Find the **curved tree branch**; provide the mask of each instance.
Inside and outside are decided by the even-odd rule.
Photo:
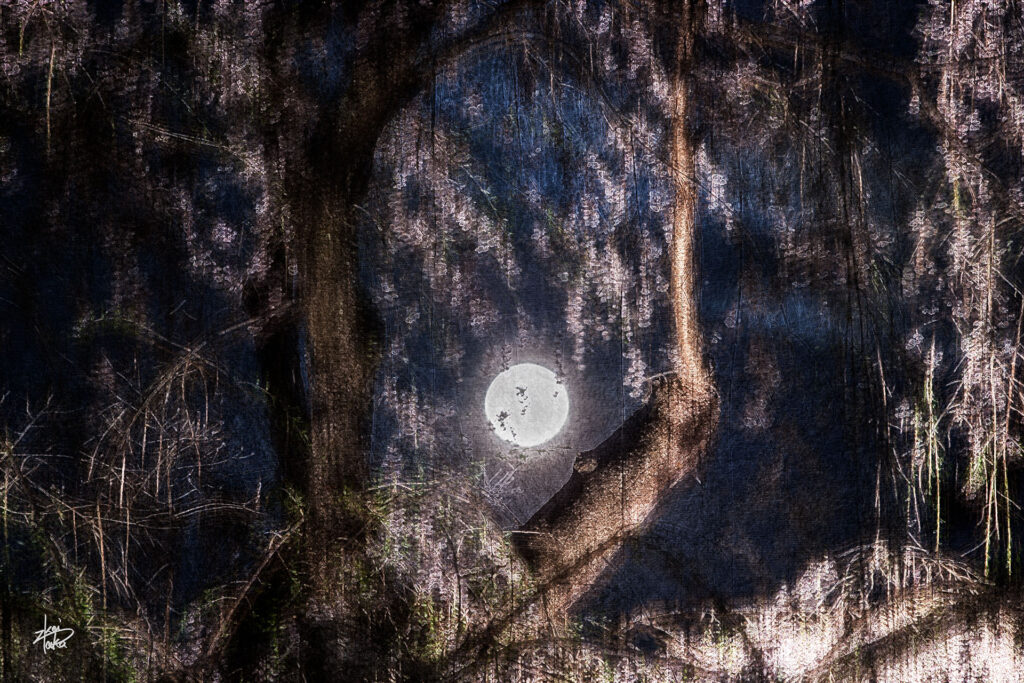
[[[696,235],[696,194],[693,143],[690,130],[692,86],[698,30],[700,25],[699,2],[688,1],[661,10],[674,16],[677,25],[671,74],[669,142],[670,164],[674,196],[671,218],[670,263],[670,295],[676,334],[675,374],[655,382],[648,402],[597,448],[578,456],[571,479],[524,525],[515,541],[522,554],[543,578],[556,584],[547,597],[548,612],[561,613],[581,596],[603,570],[607,560],[621,542],[645,526],[668,491],[684,477],[696,471],[717,424],[718,405],[703,358],[695,301],[696,265],[692,250]],[[579,568],[573,575],[556,580],[569,566]]]

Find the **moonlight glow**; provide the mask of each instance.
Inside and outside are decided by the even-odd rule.
[[[523,447],[533,447],[548,441],[559,433],[567,418],[569,406],[568,394],[565,385],[558,382],[556,375],[550,369],[531,363],[514,365],[496,376],[488,389],[485,399],[485,412],[497,435],[503,439]]]

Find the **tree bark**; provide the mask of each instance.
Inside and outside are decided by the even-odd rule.
[[[304,249],[300,261],[309,361],[311,454],[298,483],[307,496],[309,514],[308,527],[321,530],[321,542],[331,535],[351,531],[346,512],[354,501],[351,497],[362,489],[369,474],[365,457],[369,446],[368,423],[372,401],[372,385],[378,361],[377,332],[374,317],[359,289],[358,212],[368,187],[376,144],[387,125],[419,92],[439,65],[455,59],[472,42],[512,21],[528,1],[509,0],[488,15],[445,40],[432,42],[435,25],[448,9],[445,1],[422,6],[399,27],[377,21],[374,34],[355,59],[349,86],[337,103],[311,103],[311,111],[323,112],[309,137],[300,145],[301,152],[293,167],[300,171],[289,187],[290,201],[299,208],[298,233]],[[379,15],[386,11],[373,3]]]
[[[399,584],[373,575],[382,581],[374,608],[388,615],[387,621],[370,617],[365,608],[366,594],[344,589],[365,580],[365,551],[372,525],[364,495],[370,474],[367,460],[374,380],[379,360],[379,333],[375,317],[360,284],[359,243],[360,212],[370,182],[376,145],[386,127],[429,81],[437,63],[453,59],[476,37],[510,20],[524,3],[511,0],[465,30],[435,44],[430,38],[448,3],[425,4],[407,13],[375,2],[361,8],[374,18],[354,25],[371,25],[373,33],[354,59],[345,91],[334,101],[324,102],[307,93],[285,107],[295,122],[289,133],[285,180],[286,201],[296,227],[309,382],[309,446],[296,463],[284,469],[305,501],[301,542],[294,552],[300,562],[304,593],[298,624],[302,646],[300,669],[311,680],[328,679],[343,670],[353,679],[377,679],[388,660],[378,654],[393,646],[394,630],[408,615],[410,603]],[[393,9],[400,18],[394,27],[378,17]],[[309,26],[296,28],[297,36],[309,35]],[[350,650],[353,641],[371,646]]]
[[[597,448],[578,455],[570,480],[515,535],[515,545],[537,574],[544,588],[548,618],[557,621],[597,578],[621,543],[648,523],[662,498],[677,482],[697,470],[717,424],[718,405],[703,358],[695,293],[696,192],[693,143],[689,125],[692,113],[691,96],[699,0],[683,0],[662,13],[678,30],[672,52],[671,118],[669,127],[670,165],[674,195],[671,219],[670,266],[670,292],[676,336],[675,373],[653,385],[648,402]]]
[[[679,30],[676,40],[670,95],[671,116],[669,133],[670,155],[670,170],[674,193],[670,263],[670,294],[673,305],[678,357],[676,371],[680,379],[696,389],[705,389],[707,372],[703,360],[699,332],[695,285],[697,266],[694,257],[697,193],[694,148],[690,127],[692,115],[692,75],[695,64],[695,46],[699,19],[697,15],[699,0],[684,0],[675,4]]]
[[[658,381],[645,405],[599,446],[578,456],[570,480],[514,536],[518,551],[537,573],[546,593],[545,600],[549,616],[557,618],[587,591],[607,565],[610,557],[629,536],[643,529],[668,490],[680,480],[696,471],[707,448],[717,422],[718,401],[702,388],[699,401],[693,387],[684,385],[680,377],[669,377]]]

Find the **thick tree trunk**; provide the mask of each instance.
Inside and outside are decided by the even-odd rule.
[[[448,2],[408,5],[376,2],[353,5],[343,16],[365,45],[341,70],[346,74],[343,94],[326,100],[321,91],[308,91],[294,73],[292,57],[280,49],[290,41],[300,46],[309,36],[323,34],[338,16],[334,9],[312,6],[282,10],[284,26],[273,37],[281,45],[270,50],[279,69],[278,78],[285,133],[282,138],[285,202],[296,230],[308,383],[309,445],[285,451],[295,461],[282,464],[287,482],[303,496],[305,504],[301,540],[291,551],[304,585],[304,601],[297,619],[301,642],[300,666],[308,680],[328,679],[343,670],[352,680],[375,679],[386,661],[375,654],[392,646],[396,626],[409,606],[400,586],[375,575],[368,580],[382,579],[376,607],[388,615],[387,621],[369,617],[358,592],[344,589],[367,581],[365,545],[373,528],[365,499],[373,383],[379,360],[378,330],[371,307],[360,290],[358,217],[368,189],[376,146],[386,126],[423,87],[436,64],[454,59],[475,38],[506,24],[526,2],[510,0],[463,31],[432,42],[438,19],[448,11]],[[287,387],[297,373],[293,370],[279,385]],[[373,647],[351,650],[351,643],[370,643]],[[276,422],[289,422],[287,413]]]
[[[309,108],[318,113],[319,123],[302,145],[295,167],[300,169],[299,181],[290,188],[291,201],[299,207],[300,243],[305,246],[300,265],[307,330],[309,363],[311,450],[308,463],[296,470],[301,471],[299,487],[307,496],[308,512],[307,533],[321,559],[333,536],[352,534],[353,509],[369,475],[366,459],[369,443],[368,425],[372,406],[372,385],[379,355],[377,332],[373,314],[359,291],[358,212],[367,191],[376,145],[385,128],[428,82],[435,65],[453,60],[476,39],[508,25],[529,2],[509,0],[485,17],[433,45],[430,38],[439,19],[448,11],[448,2],[424,3],[414,11],[406,12],[394,7],[375,7],[377,17],[393,14],[394,27],[379,18],[369,22],[375,31],[353,64],[348,87],[339,102],[313,102]]]
[[[311,447],[313,455],[305,474],[311,528],[325,532],[345,533],[346,529],[336,526],[349,503],[344,497],[360,489],[367,476],[366,453],[369,445],[366,425],[372,400],[372,382],[377,363],[375,336],[358,289],[358,244],[352,198],[336,198],[337,208],[323,207],[321,223],[311,236],[305,271],[305,301],[311,381]]]
[[[693,144],[689,127],[691,112],[691,77],[698,20],[696,0],[686,0],[672,9],[667,18],[680,28],[673,55],[670,135],[670,162],[675,194],[671,222],[670,276],[677,349],[675,373],[654,386],[646,404],[598,447],[577,457],[573,474],[563,488],[525,524],[515,538],[516,545],[544,585],[548,617],[556,620],[585,592],[607,565],[610,557],[627,537],[642,529],[669,488],[697,469],[717,423],[718,405],[702,355],[695,292],[696,189]]]
[[[359,274],[359,207],[365,198],[377,139],[399,104],[382,101],[371,82],[369,93],[357,82],[341,104],[341,117],[328,113],[307,143],[308,174],[291,194],[299,210],[300,262],[309,391],[309,452],[295,473],[300,479],[294,483],[305,497],[304,520],[299,558],[305,593],[298,624],[301,641],[300,668],[310,680],[327,679],[344,669],[356,679],[374,679],[378,665],[374,649],[348,651],[346,643],[372,641],[375,624],[367,620],[354,594],[344,588],[360,583],[370,519],[364,496],[369,474],[368,460],[373,383],[378,364],[379,337],[370,305],[361,289]],[[382,593],[380,597],[400,601],[400,592]],[[396,619],[403,605],[386,605]]]
[[[296,167],[300,170],[289,190],[289,203],[297,209],[297,230],[301,247],[299,266],[306,331],[310,412],[310,451],[296,483],[306,496],[306,535],[311,555],[328,572],[330,549],[357,536],[364,525],[361,496],[369,475],[367,459],[373,383],[378,363],[379,336],[373,313],[359,282],[359,207],[363,204],[371,177],[375,147],[386,126],[413,97],[421,84],[415,65],[415,46],[398,43],[388,59],[357,60],[348,90],[338,102],[316,105],[321,118],[301,145]]]

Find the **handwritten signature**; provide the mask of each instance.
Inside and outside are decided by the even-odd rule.
[[[42,629],[35,632],[35,638],[33,645],[42,641],[43,651],[46,652],[56,649],[64,649],[68,640],[74,635],[74,630],[70,628],[60,628],[59,625],[55,626],[48,626],[46,615],[44,615],[44,625]]]

